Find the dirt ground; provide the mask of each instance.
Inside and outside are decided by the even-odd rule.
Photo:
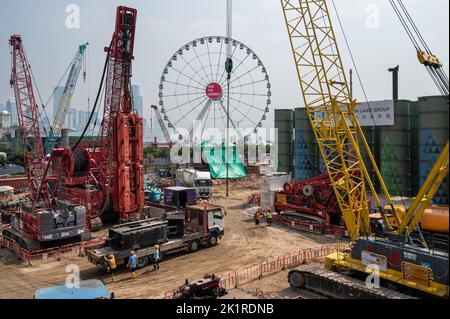
[[[290,252],[336,242],[331,238],[299,233],[281,228],[264,226],[255,227],[251,216],[243,213],[242,204],[245,199],[257,190],[258,183],[251,185],[231,185],[229,198],[224,197],[225,189],[224,185],[216,186],[211,202],[226,208],[225,229],[225,235],[217,246],[205,249],[192,254],[182,254],[169,256],[162,262],[160,270],[155,272],[148,268],[137,271],[137,280],[131,280],[126,269],[117,270],[114,282],[95,266],[89,263],[86,258],[76,257],[37,265],[27,266],[19,263],[14,255],[8,251],[0,248],[0,298],[32,298],[36,289],[56,285],[64,284],[67,276],[66,267],[72,264],[79,266],[82,280],[91,279],[100,279],[104,281],[110,291],[114,292],[117,298],[154,298],[183,284],[185,279],[194,280],[202,278],[206,273],[224,274],[256,263],[272,257],[277,257]],[[287,282],[287,272],[280,272],[272,281],[257,288],[273,292],[285,287]]]

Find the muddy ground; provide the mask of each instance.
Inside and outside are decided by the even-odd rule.
[[[114,282],[95,266],[89,263],[86,258],[76,257],[29,266],[21,264],[13,254],[4,249],[0,249],[0,298],[32,298],[36,289],[56,285],[64,284],[67,276],[66,269],[68,265],[74,264],[79,266],[82,280],[91,279],[103,279],[109,290],[114,292],[117,298],[154,298],[181,285],[187,279],[192,280],[201,279],[206,273],[225,274],[270,258],[307,248],[318,247],[323,244],[334,243],[335,239],[309,234],[305,234],[287,230],[279,227],[255,226],[250,215],[243,213],[242,204],[245,199],[258,190],[258,182],[248,185],[231,185],[230,198],[225,198],[225,185],[215,186],[212,203],[226,207],[225,235],[217,246],[205,249],[192,254],[182,254],[169,256],[162,262],[160,270],[155,272],[148,268],[137,271],[137,280],[131,280],[126,269],[117,270]],[[271,292],[286,288],[286,273],[281,273],[264,283],[260,289]],[[249,290],[256,287],[249,285]]]

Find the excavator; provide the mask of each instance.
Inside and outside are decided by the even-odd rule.
[[[292,287],[306,289],[335,298],[364,298],[399,299],[415,297],[432,297],[449,298],[448,276],[448,249],[438,249],[424,240],[418,227],[420,220],[442,182],[448,174],[449,148],[448,143],[437,160],[431,172],[409,208],[395,206],[355,114],[356,103],[350,92],[328,5],[329,0],[280,0],[294,58],[297,73],[306,110],[337,201],[351,241],[349,248],[327,256],[324,269],[310,265],[305,265],[290,271],[288,278]],[[362,156],[362,148],[366,151],[382,191],[378,194]],[[374,211],[382,215],[381,224],[371,222],[370,215]],[[376,208],[372,208],[368,195],[370,191]],[[383,198],[388,204],[383,205]],[[375,284],[378,278],[380,285]]]

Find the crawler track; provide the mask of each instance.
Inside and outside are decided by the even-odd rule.
[[[291,287],[298,289],[305,289],[331,298],[340,299],[415,299],[415,298],[393,290],[385,288],[375,289],[371,289],[366,286],[364,282],[339,273],[325,270],[316,266],[305,265],[290,271],[288,276]]]

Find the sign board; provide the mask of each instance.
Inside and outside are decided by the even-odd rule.
[[[386,256],[384,256],[376,254],[366,251],[362,251],[361,254],[361,260],[364,266],[378,266],[380,271],[386,272],[387,270],[387,260]]]
[[[406,262],[402,262],[402,271],[403,279],[406,280],[414,282],[421,285],[430,287],[431,285],[432,271],[430,268],[410,263]]]
[[[390,100],[385,100],[381,101],[374,101],[367,103],[362,103],[355,107],[355,113],[361,127],[374,126],[394,126],[395,124],[394,105],[394,101]]]

